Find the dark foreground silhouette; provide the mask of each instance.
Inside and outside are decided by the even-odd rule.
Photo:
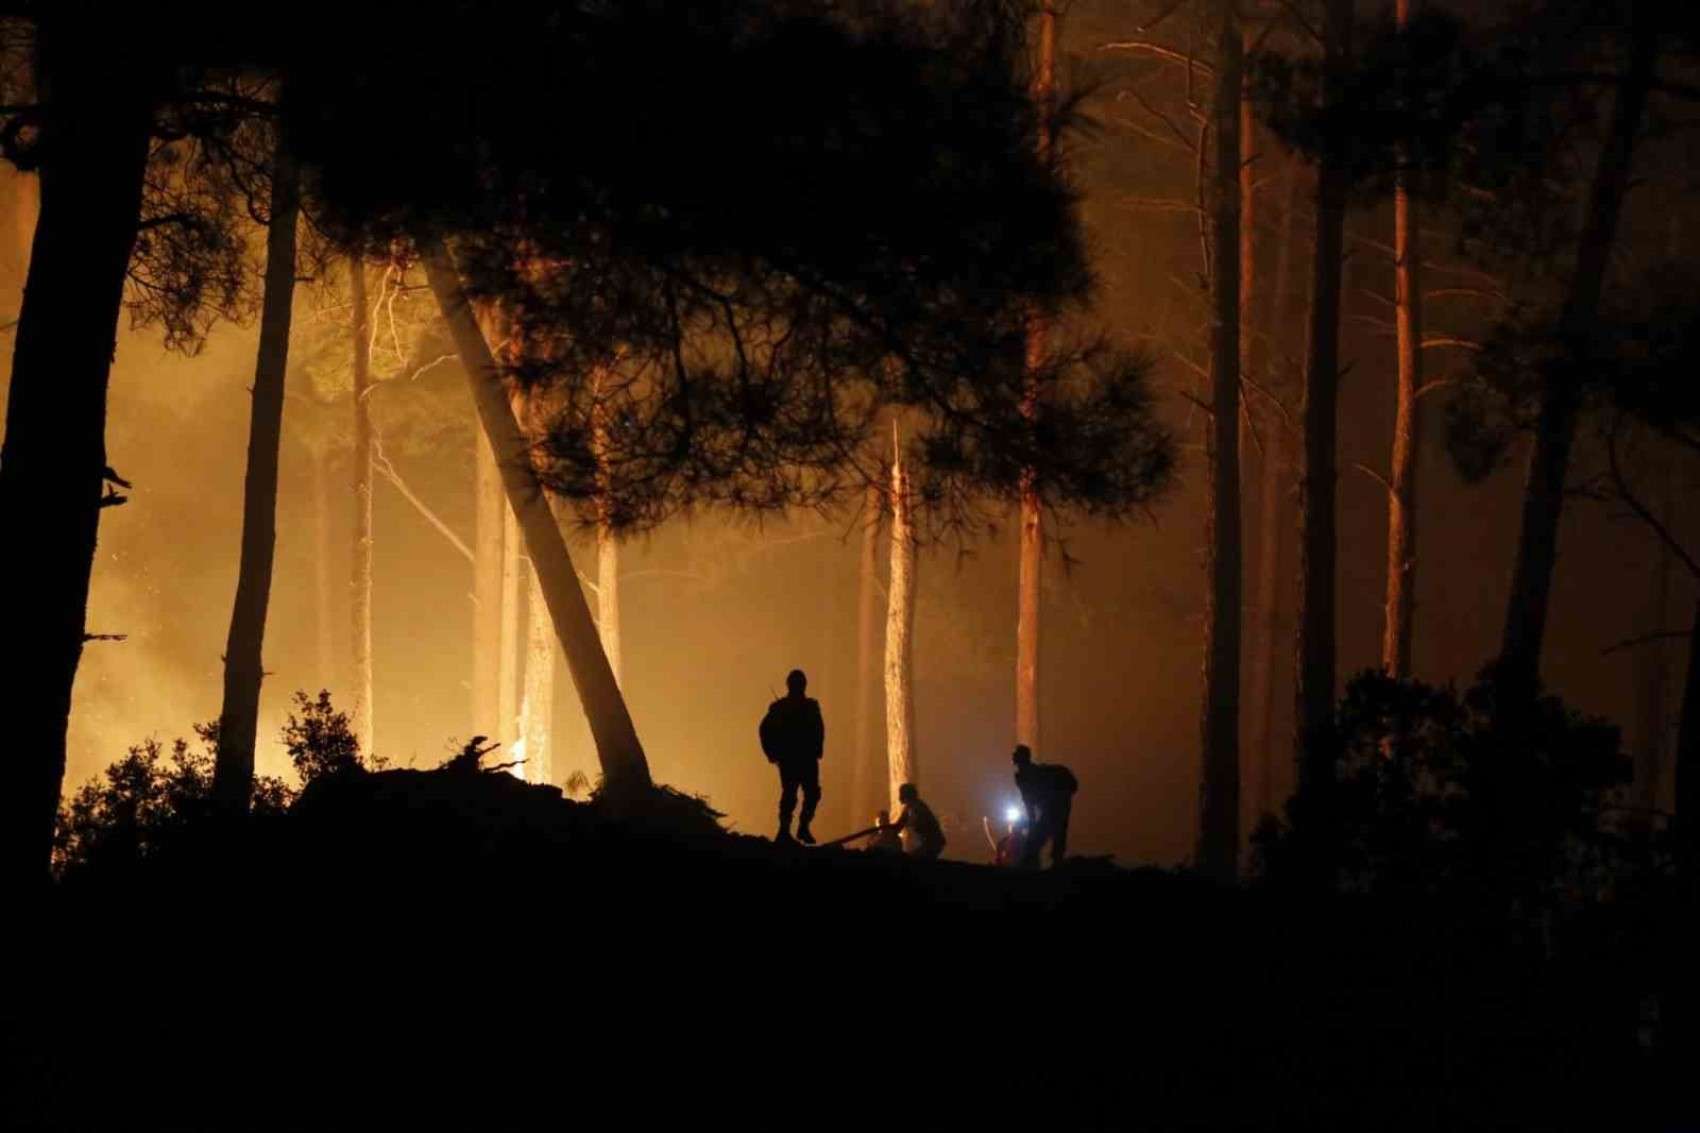
[[[12,909],[6,974],[4,1128],[492,1128],[585,1122],[646,1128],[756,1123],[810,1129],[874,1124],[897,1112],[936,1128],[1206,1127],[1427,1129],[1604,1127],[1643,1128],[1676,1103],[1658,1089],[1660,1056],[1642,1052],[1610,951],[1580,949],[1561,962],[1452,908],[1384,905],[1217,887],[1184,875],[1077,864],[1035,873],[824,847],[808,852],[718,832],[702,808],[668,794],[619,815],[498,774],[449,770],[338,774],[312,784],[287,815],[186,834],[142,863],[89,870]],[[868,1028],[896,1016],[903,1028],[870,1045]]]

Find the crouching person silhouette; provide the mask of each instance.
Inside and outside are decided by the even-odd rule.
[[[809,845],[815,842],[810,827],[820,799],[819,764],[824,748],[824,723],[818,701],[805,695],[807,677],[801,670],[793,670],[787,677],[788,695],[772,702],[759,728],[760,743],[768,761],[778,766],[781,782],[777,842],[792,841],[791,826],[799,792],[802,796],[802,810],[795,839]]]
[[[1020,862],[1026,868],[1038,868],[1041,852],[1047,842],[1051,843],[1053,867],[1066,859],[1068,829],[1073,797],[1079,786],[1071,770],[1059,764],[1033,763],[1030,747],[1018,744],[1013,753],[1016,785],[1022,798],[1027,818],[1027,831],[1020,844]]]
[[[905,783],[899,787],[899,800],[904,806],[899,818],[888,828],[895,832],[910,831],[912,846],[908,854],[923,860],[934,860],[940,856],[946,842],[940,823],[932,810],[919,796],[917,788],[913,784]]]

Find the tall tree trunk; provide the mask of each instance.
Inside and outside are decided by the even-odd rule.
[[[329,477],[321,453],[311,453],[309,459],[313,505],[314,548],[312,565],[313,575],[316,642],[316,677],[314,687],[325,690],[331,687],[335,653],[333,642],[330,559],[331,555],[331,512]]]
[[[877,562],[879,529],[881,525],[883,492],[876,485],[867,488],[858,570],[858,622],[855,698],[854,748],[850,802],[854,827],[871,816],[868,808],[873,792],[877,759],[874,731],[876,706],[874,673],[879,646],[879,620]]]
[[[373,571],[373,538],[372,523],[373,477],[372,428],[370,413],[370,317],[364,261],[357,259],[350,261],[352,310],[354,438],[352,459],[354,516],[351,576],[351,608],[353,683],[350,728],[363,751],[373,751],[372,575]]]
[[[500,739],[502,714],[498,674],[501,651],[503,542],[505,515],[509,510],[499,467],[482,423],[476,424],[474,482],[475,510],[473,602],[472,732]]]
[[[623,684],[623,655],[620,616],[619,561],[619,543],[612,531],[605,523],[599,523],[597,533],[598,569],[597,575],[598,631],[616,681]]]
[[[552,739],[555,641],[538,573],[534,565],[528,571],[526,658],[520,716],[520,730],[524,762],[516,769],[524,780],[536,783],[554,782]]]
[[[63,774],[73,686],[85,639],[85,617],[107,461],[104,436],[108,382],[126,268],[136,234],[152,117],[150,90],[132,74],[127,62],[83,35],[61,42],[49,7],[38,28],[38,62],[43,108],[41,205],[16,333],[0,472],[0,527],[14,543],[4,558],[4,617],[0,631],[17,661],[0,687],[0,716],[6,720],[10,770],[0,797],[0,883],[35,881],[45,876]]]
[[[1394,195],[1397,358],[1396,416],[1392,449],[1382,666],[1388,675],[1399,679],[1410,677],[1415,589],[1417,481],[1421,424],[1418,397],[1422,382],[1422,298],[1420,286],[1420,244],[1416,203],[1411,198],[1405,155],[1401,154]],[[1402,30],[1409,24],[1412,0],[1396,0],[1396,21]]]
[[[1212,348],[1211,484],[1207,518],[1210,578],[1205,615],[1204,697],[1201,724],[1202,766],[1196,864],[1204,874],[1229,881],[1235,876],[1239,849],[1239,712],[1242,566],[1238,433],[1240,413],[1241,301],[1240,257],[1242,44],[1233,0],[1219,0],[1221,34],[1213,131],[1216,144],[1215,197],[1211,228],[1216,261],[1211,270],[1213,309]]]
[[[1668,631],[1672,567],[1674,556],[1663,538],[1656,543],[1651,584],[1638,620],[1637,635],[1651,638],[1634,650],[1632,665],[1634,676],[1634,758],[1631,798],[1636,826],[1651,829],[1653,812],[1658,803],[1658,788],[1670,745],[1669,692],[1672,665],[1670,643],[1655,636]],[[1674,519],[1672,466],[1663,460],[1658,470],[1661,481],[1660,520],[1669,530]]]
[[[1349,140],[1336,136],[1326,139],[1318,171],[1316,195],[1316,242],[1312,274],[1308,352],[1304,402],[1304,465],[1300,503],[1301,516],[1296,739],[1300,789],[1307,792],[1326,791],[1334,776],[1333,727],[1336,666],[1336,456],[1343,237],[1348,181],[1341,154]],[[1327,0],[1326,98],[1339,98],[1351,50],[1353,7],[1351,0]]]
[[[609,437],[608,414],[613,410],[604,401],[604,384],[609,376],[603,369],[595,377],[592,438],[597,469],[597,555],[598,559],[597,582],[598,613],[597,624],[602,644],[617,683],[623,683],[623,658],[620,611],[619,544],[612,522],[614,488],[609,463]]]
[[[1038,750],[1040,742],[1039,710],[1040,616],[1044,546],[1040,495],[1033,472],[1026,469],[1021,476],[1020,499],[1016,700],[1016,741]],[[1054,62],[1056,31],[1056,6],[1047,0],[1040,8],[1038,57],[1032,92],[1041,114],[1038,148],[1041,161],[1053,160],[1054,146],[1050,122],[1055,100]],[[1045,315],[1036,309],[1029,311],[1026,328],[1027,387],[1021,411],[1030,419],[1037,413],[1039,392],[1039,369],[1043,364],[1047,331]]]
[[[894,446],[890,500],[891,524],[891,555],[884,666],[889,790],[888,805],[894,815],[902,808],[897,793],[904,782],[919,785],[919,772],[914,745],[913,660],[913,635],[917,549],[912,519],[909,476],[902,466],[901,452]]]
[[[1700,847],[1700,604],[1697,605],[1689,637],[1689,654],[1680,713],[1676,751],[1675,780],[1675,818],[1690,854],[1695,854]]]
[[[1633,153],[1644,115],[1660,44],[1654,0],[1631,0],[1632,35],[1624,78],[1617,90],[1609,131],[1598,159],[1586,220],[1579,241],[1576,269],[1560,320],[1560,337],[1567,357],[1543,380],[1498,670],[1514,697],[1524,697],[1536,687],[1549,605],[1568,462],[1576,430],[1583,373],[1624,199],[1630,181]]]
[[[1257,571],[1253,604],[1251,687],[1247,714],[1252,745],[1258,761],[1257,815],[1274,816],[1277,807],[1275,743],[1275,672],[1278,662],[1278,627],[1283,577],[1282,562],[1283,535],[1288,526],[1283,488],[1286,471],[1289,425],[1278,410],[1273,408],[1265,415],[1264,446],[1260,461]],[[1284,210],[1274,272],[1264,284],[1263,322],[1272,342],[1283,332],[1288,305],[1283,299],[1291,271],[1294,219],[1297,201],[1298,167],[1295,162],[1287,171]],[[1274,379],[1283,369],[1272,345],[1262,352],[1264,375],[1272,391],[1277,385]]]
[[[497,672],[499,710],[497,739],[510,751],[521,735],[520,719],[521,653],[520,601],[521,587],[520,535],[516,520],[510,508],[503,508],[499,645]]]
[[[526,439],[513,417],[498,366],[474,318],[452,258],[439,239],[426,237],[419,242],[431,285],[472,385],[481,420],[491,443],[509,502],[516,514],[530,556],[536,568],[555,630],[593,735],[607,790],[616,797],[652,785],[648,764],[614,674],[602,647],[571,557],[532,468]]]
[[[214,805],[227,814],[246,813],[252,792],[259,704],[264,673],[262,653],[275,553],[278,476],[295,271],[297,218],[299,210],[298,173],[279,136],[275,149],[260,334],[253,389],[238,581],[225,652],[223,694],[213,783]]]

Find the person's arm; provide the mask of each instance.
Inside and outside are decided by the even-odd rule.
[[[824,718],[817,701],[812,703],[813,708],[811,726],[811,738],[813,746],[813,756],[818,759],[824,754]]]
[[[897,820],[889,825],[888,829],[894,833],[901,833],[907,826],[910,815],[909,809],[906,806],[899,816]]]

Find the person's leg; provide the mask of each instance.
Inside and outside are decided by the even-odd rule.
[[[1068,830],[1073,798],[1065,796],[1057,805],[1052,850],[1052,865],[1060,864],[1066,859]]]
[[[789,840],[792,817],[796,808],[797,796],[801,783],[800,777],[796,775],[793,766],[783,761],[778,764],[782,791],[779,806],[779,829],[777,840]]]
[[[811,830],[811,824],[821,797],[819,778],[819,764],[817,760],[807,759],[799,769],[803,804],[797,833],[798,839],[808,844],[814,841]]]
[[[1039,819],[1031,824],[1026,835],[1021,841],[1020,863],[1023,868],[1038,869],[1041,863],[1041,852],[1050,835],[1050,815],[1042,811]]]

